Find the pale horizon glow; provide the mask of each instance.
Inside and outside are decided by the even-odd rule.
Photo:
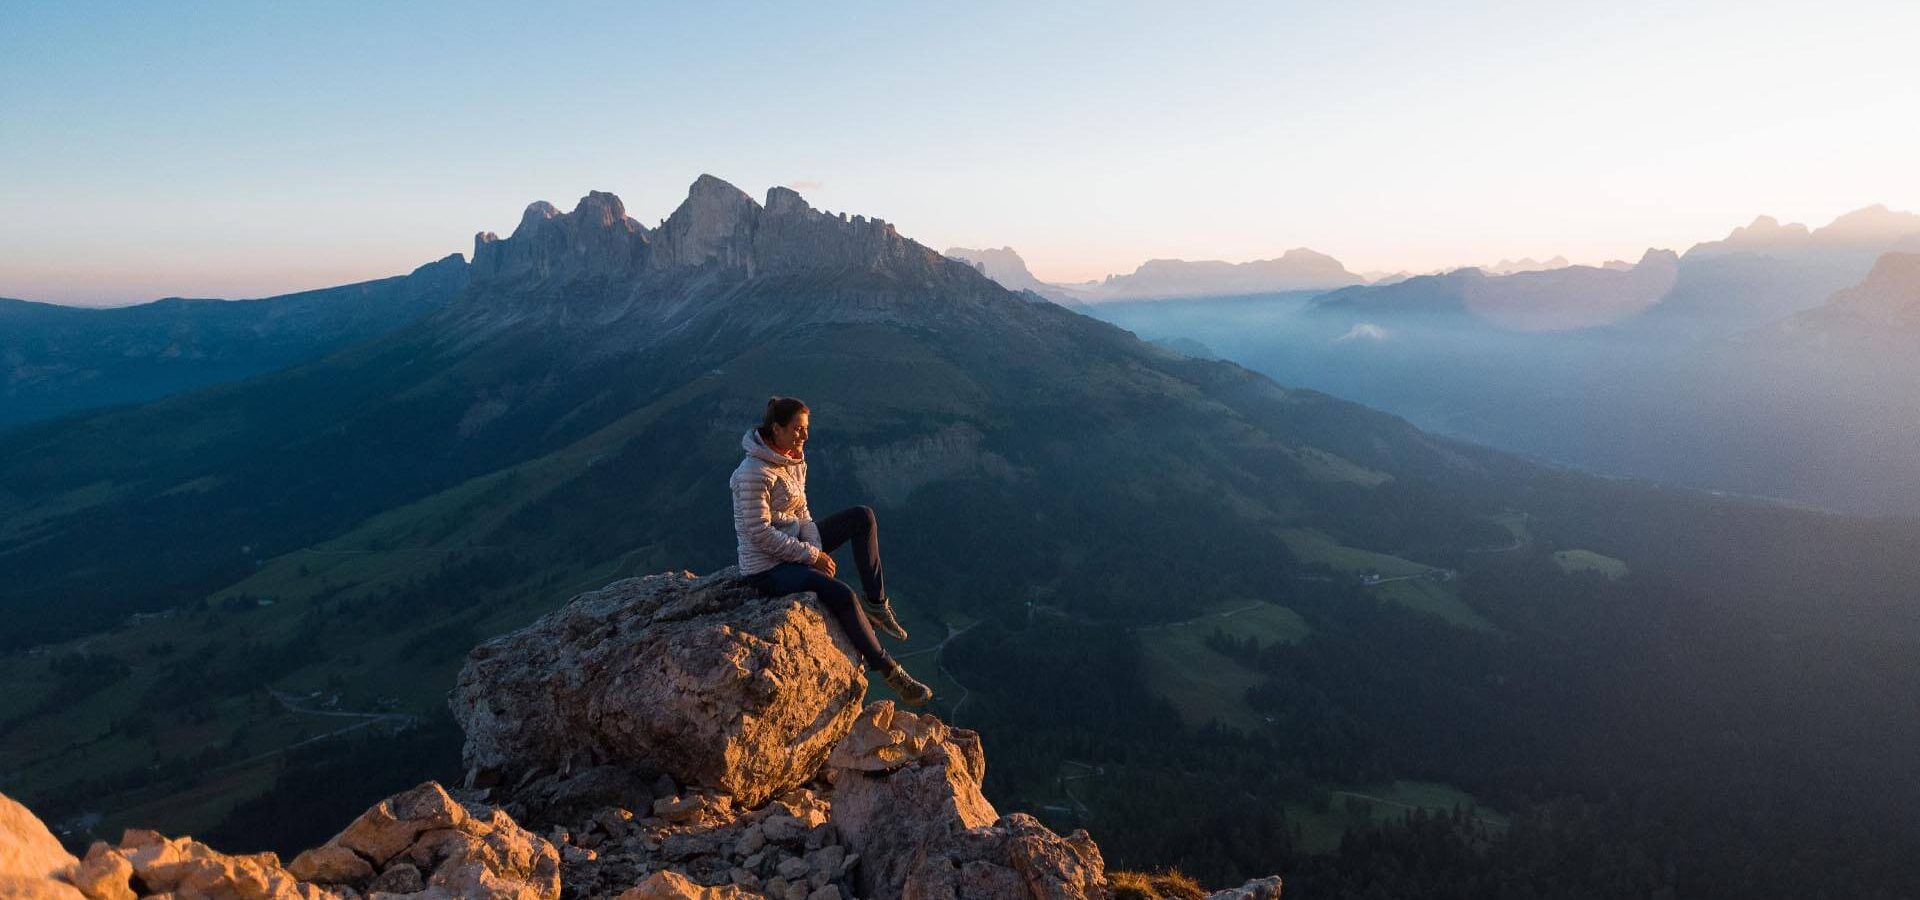
[[[291,7],[237,3],[174,7],[10,6],[0,53],[0,296],[90,305],[126,304],[168,296],[259,297],[395,275],[470,246],[475,231],[509,232],[528,201],[570,206],[589,190],[611,190],[648,226],[670,213],[696,175],[710,172],[759,197],[769,185],[795,184],[815,207],[881,217],[930,248],[1012,246],[1043,281],[1080,282],[1131,271],[1149,258],[1263,260],[1301,246],[1334,256],[1353,271],[1421,272],[1528,257],[1594,264],[1717,239],[1761,214],[1817,227],[1864,205],[1918,211],[1920,59],[1906,44],[1920,29],[1920,4],[1701,3],[1596,7],[1267,4],[1128,5],[1095,12],[1012,4],[944,8],[936,18],[897,4],[694,11],[674,6],[564,5],[555,11],[492,3]]]

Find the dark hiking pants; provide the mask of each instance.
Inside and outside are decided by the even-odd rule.
[[[749,584],[763,595],[778,596],[807,591],[814,592],[838,622],[870,669],[882,673],[893,666],[893,660],[882,647],[851,588],[845,583],[803,563],[787,562],[748,577]],[[865,596],[876,601],[886,596],[878,544],[877,523],[871,507],[856,506],[816,521],[824,551],[830,553],[851,541],[857,573]]]

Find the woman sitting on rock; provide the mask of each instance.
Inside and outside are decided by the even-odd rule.
[[[880,646],[874,627],[901,641],[909,636],[894,615],[886,595],[874,511],[868,506],[851,507],[814,522],[805,497],[806,467],[803,451],[808,435],[810,412],[799,399],[775,397],[769,401],[761,425],[742,436],[745,457],[730,478],[740,572],[754,589],[771,597],[813,591],[838,621],[870,669],[878,672],[907,705],[920,706],[931,698],[931,689],[916,680]],[[830,553],[851,540],[863,594],[857,602],[850,587],[834,577],[838,569]]]

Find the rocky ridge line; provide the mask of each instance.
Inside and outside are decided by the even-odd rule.
[[[538,280],[562,283],[593,278],[615,281],[708,268],[752,277],[768,273],[889,267],[929,276],[974,270],[899,235],[894,226],[878,218],[827,213],[810,206],[797,192],[781,186],[769,189],[764,206],[733,185],[710,175],[702,175],[690,186],[687,198],[656,228],[650,229],[628,216],[622,200],[609,192],[591,191],[568,213],[542,200],[527,206],[516,229],[505,239],[489,231],[476,234],[471,273],[475,285],[506,281]]]

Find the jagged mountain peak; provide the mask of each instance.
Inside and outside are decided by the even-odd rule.
[[[751,255],[741,251],[750,249],[753,224],[762,208],[752,197],[729,183],[704,173],[691,184],[687,197],[659,228],[661,263],[670,266],[696,266],[715,260],[726,266],[744,265],[752,269]]]
[[[1506,275],[1527,272],[1545,271],[1566,268],[1572,264],[1564,255],[1557,255],[1541,261],[1531,257],[1515,259],[1502,258],[1499,262],[1489,266],[1480,267],[1489,275]]]
[[[582,218],[584,224],[596,225],[603,228],[623,226],[630,230],[639,230],[639,225],[627,217],[624,205],[618,196],[608,192],[591,191],[577,203],[571,215]]]
[[[969,248],[956,246],[948,248],[942,255],[968,263],[1011,290],[1034,289],[1047,286],[1032,275],[1023,258],[1009,245],[998,248]]]
[[[1663,265],[1677,265],[1679,261],[1679,253],[1670,249],[1658,248],[1649,248],[1643,254],[1637,265],[1645,265],[1649,263],[1655,263]]]
[[[949,247],[943,256],[968,264],[990,279],[1011,291],[1021,292],[1071,308],[1084,309],[1085,305],[1076,291],[1066,286],[1043,282],[1031,273],[1022,257],[1010,245],[997,248],[983,248]]]
[[[1803,237],[1809,233],[1808,226],[1798,223],[1789,223],[1783,224],[1775,217],[1768,215],[1757,215],[1749,225],[1735,228],[1729,235],[1728,240],[1734,240],[1742,238],[1752,238],[1782,236]]]
[[[689,185],[689,199],[694,200],[705,197],[735,196],[751,202],[751,197],[730,182],[708,173],[702,173]]]
[[[765,205],[767,212],[775,214],[787,214],[799,212],[813,212],[812,208],[796,190],[782,185],[769,188]]]
[[[648,231],[626,215],[624,204],[615,194],[590,190],[568,214],[543,200],[528,205],[513,233],[505,240],[490,232],[480,232],[475,239],[472,274],[475,283],[524,278],[569,278],[583,275],[610,276],[629,271],[644,260]]]
[[[530,203],[523,212],[521,220],[514,233],[519,235],[523,231],[530,233],[542,223],[562,215],[552,203],[542,200]],[[582,204],[586,201],[583,197]]]
[[[762,208],[749,194],[728,182],[708,174],[702,174],[689,187],[687,197],[668,218],[670,224],[674,219],[691,217],[700,218],[716,215],[737,215],[743,212],[756,212]]]
[[[1810,239],[1811,231],[1806,225],[1798,223],[1783,224],[1773,216],[1759,214],[1748,225],[1735,227],[1722,239],[1698,243],[1687,251],[1688,255],[1702,256],[1741,252],[1764,252],[1805,245]]]
[[[1303,247],[1289,249],[1283,252],[1280,259],[1284,261],[1319,262],[1336,262],[1335,258],[1327,254]]]

